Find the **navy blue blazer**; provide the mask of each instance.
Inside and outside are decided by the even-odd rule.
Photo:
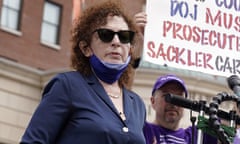
[[[145,105],[139,96],[135,93],[124,88],[123,90],[124,112],[126,116],[126,120],[124,122],[120,117],[118,112],[102,86],[94,75],[87,77],[82,76],[79,72],[67,72],[56,75],[46,86],[43,92],[42,100],[34,113],[26,130],[21,140],[20,144],[31,144],[35,143],[42,144],[113,144],[145,144],[145,141],[143,133],[143,128],[146,115]]]

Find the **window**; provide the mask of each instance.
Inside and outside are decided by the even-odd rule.
[[[46,1],[44,5],[43,19],[42,24],[41,36],[41,40],[43,43],[47,43],[53,45],[58,45],[59,43],[59,31],[61,7],[59,5]]]
[[[20,19],[21,3],[23,1],[19,0],[3,0],[2,10],[1,13],[1,17],[0,21],[1,27],[4,27],[10,29],[19,31],[20,24],[19,24]]]

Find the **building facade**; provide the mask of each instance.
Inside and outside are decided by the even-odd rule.
[[[75,14],[74,11],[74,3],[78,3],[81,10],[101,1],[97,0],[75,0],[71,1],[61,0],[36,0],[32,1],[28,0],[0,0],[0,143],[11,144],[17,144],[19,141],[31,117],[41,98],[41,92],[46,84],[55,74],[69,70],[71,48],[70,37],[70,31]],[[175,69],[163,66],[156,66],[142,61],[140,66],[136,71],[132,87],[134,91],[141,95],[146,105],[148,115],[147,117],[148,121],[152,121],[154,116],[154,112],[151,107],[150,100],[151,89],[156,79],[161,75],[169,73],[176,74],[185,80],[191,99],[198,100],[204,100],[208,102],[218,93],[223,91],[230,92],[228,88],[224,77],[214,76],[196,72]],[[129,14],[133,16],[136,13],[144,10],[146,0],[138,0],[129,2],[129,0],[122,0]],[[189,111],[186,110],[185,116],[181,124],[184,127],[191,125]],[[232,104],[224,103],[221,107],[227,110],[232,109]]]

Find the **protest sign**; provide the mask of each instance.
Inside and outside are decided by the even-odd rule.
[[[148,18],[148,22],[145,29],[144,43],[143,60],[160,65],[165,65],[172,67],[202,72],[215,75],[228,76],[235,74],[240,75],[240,0],[171,0],[164,1],[162,0],[147,0],[146,11]]]

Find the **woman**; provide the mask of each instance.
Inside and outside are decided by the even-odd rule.
[[[21,140],[22,144],[38,143],[45,144],[102,144],[145,144],[144,136],[142,130],[146,115],[144,103],[137,94],[127,89],[126,85],[130,82],[133,68],[131,64],[133,60],[132,56],[134,43],[134,36],[137,28],[127,15],[126,16],[119,4],[110,1],[97,5],[85,10],[80,19],[76,21],[75,26],[72,32],[72,66],[77,71],[68,72],[59,74],[50,81],[45,88],[43,93],[43,97],[32,118]]]

